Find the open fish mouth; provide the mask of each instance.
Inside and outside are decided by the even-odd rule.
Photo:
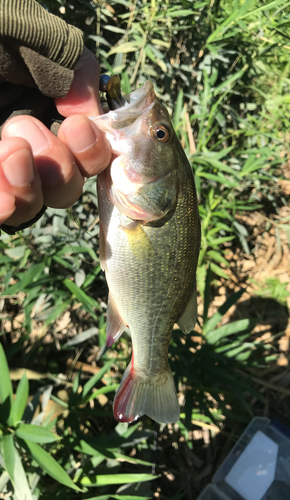
[[[105,134],[111,145],[112,153],[116,156],[127,153],[127,149],[128,145],[126,140],[141,133],[148,133],[143,119],[149,114],[157,99],[154,90],[152,82],[149,79],[144,85],[123,98],[125,104],[120,107],[102,115],[90,118]]]
[[[122,107],[108,112],[102,115],[90,118],[99,128],[105,132],[110,132],[113,130],[125,129],[131,125],[142,115],[148,111],[153,105],[156,98],[152,82],[148,80],[143,86],[124,97],[125,103]],[[108,137],[109,141],[110,137]]]
[[[124,97],[127,103],[121,108],[115,110],[114,112],[119,116],[123,113],[139,113],[145,109],[153,103],[156,98],[152,82],[149,79],[143,86]]]

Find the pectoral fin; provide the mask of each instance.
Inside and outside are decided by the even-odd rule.
[[[146,257],[154,258],[154,250],[153,246],[144,230],[143,226],[140,222],[132,221],[129,225],[120,227],[124,231],[126,235],[131,249],[134,254],[135,258],[142,262]]]
[[[111,295],[109,295],[108,306],[107,311],[106,334],[107,337],[106,342],[106,346],[111,347],[122,334],[127,325],[120,315],[118,311],[115,303]]]
[[[179,327],[182,331],[184,333],[190,333],[194,328],[196,322],[197,314],[197,297],[196,286],[194,286],[193,292],[192,292],[184,310],[177,322]]]

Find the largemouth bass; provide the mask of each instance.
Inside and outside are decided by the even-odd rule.
[[[152,84],[149,80],[145,85],[128,96],[126,105],[92,120],[104,131],[111,144],[113,155],[111,163],[97,178],[100,224],[100,260],[105,273],[109,289],[107,316],[107,345],[111,346],[121,335],[127,325],[130,329],[133,349],[131,362],[126,369],[114,400],[114,416],[118,421],[131,422],[145,414],[158,422],[169,423],[178,421],[180,412],[174,381],[168,361],[168,347],[173,327],[176,322],[184,333],[189,333],[194,327],[196,320],[196,272],[200,243],[200,224],[194,180],[191,167],[173,128],[166,108],[157,100]]]

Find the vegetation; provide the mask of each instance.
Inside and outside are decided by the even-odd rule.
[[[213,438],[221,428],[235,432],[237,422],[244,426],[253,415],[252,402],[263,405],[264,395],[251,383],[250,370],[267,368],[278,356],[271,344],[251,334],[259,318],[236,319],[229,322],[222,319],[244,293],[244,288],[234,293],[212,314],[210,305],[214,286],[228,279],[229,263],[227,251],[241,251],[250,256],[254,250],[253,238],[249,238],[249,229],[239,216],[259,210],[267,219],[289,203],[278,182],[283,178],[282,166],[289,149],[289,103],[290,3],[285,0],[232,0],[208,0],[197,2],[189,0],[113,0],[107,3],[101,0],[40,1],[47,9],[83,30],[87,46],[97,55],[103,72],[121,74],[123,92],[128,93],[151,77],[160,98],[170,110],[174,126],[194,169],[202,224],[202,243],[197,278],[203,305],[196,333],[185,337],[179,330],[174,330],[170,350],[170,361],[184,406],[180,421],[176,426],[161,426],[162,439],[151,419],[143,418],[134,425],[116,424],[112,415],[113,396],[130,356],[130,338],[125,333],[119,343],[99,358],[105,339],[107,287],[99,263],[97,201],[94,180],[87,181],[82,197],[70,211],[48,209],[42,221],[14,236],[0,235],[1,318],[2,322],[0,352],[0,491],[18,500],[45,499],[135,500],[156,497],[177,500],[196,498],[200,483],[191,494],[185,481],[163,482],[170,459],[164,451],[167,443],[174,456],[178,456],[184,443],[191,460],[195,460],[193,429],[210,429]],[[276,277],[262,283],[256,293],[286,303],[290,291]],[[289,217],[283,217],[277,229],[284,230],[290,246]],[[182,461],[176,478],[182,475]]]

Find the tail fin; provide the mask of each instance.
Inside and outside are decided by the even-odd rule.
[[[169,367],[167,372],[164,375],[164,382],[160,386],[161,376],[149,378],[138,377],[138,373],[132,368],[132,361],[128,366],[123,376],[121,383],[114,400],[114,416],[118,421],[125,422],[132,422],[141,416],[145,414],[160,423],[172,423],[178,421],[180,412],[177,396],[172,373]]]

